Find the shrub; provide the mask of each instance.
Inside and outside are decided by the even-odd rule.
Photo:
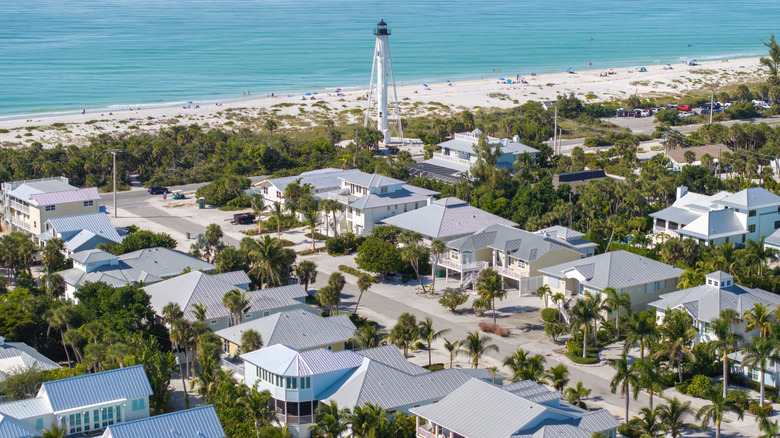
[[[702,375],[695,375],[691,380],[686,389],[688,394],[698,397],[704,397],[707,393],[712,387],[712,380],[710,377]]]
[[[325,243],[328,254],[333,256],[340,255],[345,255],[358,249],[358,248],[366,238],[356,236],[352,233],[347,233],[340,236],[329,238]]]
[[[480,322],[478,326],[481,331],[488,333],[496,334],[497,336],[504,337],[508,336],[511,332],[509,329],[503,328],[497,324],[486,322]]]
[[[438,300],[439,304],[448,309],[454,313],[457,307],[466,303],[468,299],[468,293],[460,289],[456,289],[446,288],[441,298]]]
[[[241,193],[239,196],[227,202],[227,206],[237,209],[243,209],[251,207],[252,197],[245,193]]]
[[[423,368],[427,369],[430,371],[440,371],[444,369],[444,364],[442,363],[433,363],[435,364],[428,365],[424,365]]]
[[[624,425],[619,426],[617,430],[622,435],[629,438],[640,438],[642,434],[642,432],[635,430],[628,425],[626,424],[622,424]]]
[[[409,347],[414,350],[424,350],[426,349],[426,345],[423,342],[419,341]]]
[[[282,231],[287,230],[298,227],[303,225],[295,217],[291,215],[287,215],[282,219],[280,228]],[[277,233],[277,221],[275,217],[271,217],[264,221],[261,226],[266,233]]]
[[[281,246],[286,247],[290,247],[295,245],[295,242],[285,239],[279,239],[278,243],[279,242]]]
[[[205,202],[210,205],[217,206],[225,205],[230,201],[241,196],[243,194],[242,190],[248,189],[251,185],[251,180],[245,177],[234,175],[226,175],[220,177],[208,184],[197,189],[196,193],[196,197],[205,197]]]
[[[560,320],[560,313],[558,309],[551,308],[541,309],[541,317],[544,322],[556,322]]]
[[[350,274],[356,277],[360,277],[359,276],[364,274],[363,272],[353,267],[345,265],[339,265],[338,269],[343,272],[346,273]]]
[[[402,283],[406,284],[407,283],[412,279],[411,275],[409,274],[404,273],[401,278]]]
[[[753,403],[755,404],[750,404],[748,409],[750,413],[756,416],[771,416],[773,412],[773,408],[772,404],[768,404],[763,406],[757,403]]]
[[[330,237],[326,236],[325,235],[318,232],[315,232],[314,235],[314,239],[319,240],[325,240],[329,238]],[[306,235],[307,237],[312,238],[311,233],[312,232],[307,232]]]
[[[565,353],[566,357],[570,359],[573,362],[579,364],[589,365],[598,363],[599,360],[598,357],[593,357],[589,356],[583,359],[580,355],[575,355],[571,353]]]
[[[298,255],[304,256],[316,254],[324,248],[320,247],[313,250],[311,249],[302,250],[297,252]]]

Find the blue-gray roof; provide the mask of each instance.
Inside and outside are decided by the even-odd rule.
[[[717,203],[731,207],[754,210],[758,208],[780,206],[780,196],[776,195],[761,187],[751,187],[717,201]]]
[[[269,179],[268,182],[274,186],[283,193],[287,185],[299,179],[301,185],[311,185],[316,191],[331,188],[338,188],[341,184],[341,177],[362,172],[357,169],[350,169],[346,170],[331,168],[326,168],[302,173],[296,176],[285,177]]]
[[[101,438],[224,438],[225,434],[215,410],[212,405],[200,407],[156,416],[143,419],[109,426]]]
[[[708,240],[731,236],[746,234],[748,232],[733,209],[723,209],[705,212],[695,220],[689,223],[684,227],[677,230],[678,234],[686,236]]]
[[[502,224],[495,224],[487,227],[472,235],[460,238],[447,243],[448,247],[461,251],[475,251],[490,248],[506,253],[515,258],[528,262],[534,261],[551,251],[563,249],[572,250],[566,242],[562,242],[555,238],[515,228]]]
[[[179,304],[187,319],[195,319],[190,310],[199,303],[207,305],[206,318],[210,319],[228,316],[229,312],[222,303],[222,299],[227,292],[236,289],[242,289],[251,281],[243,271],[235,271],[235,274],[231,273],[209,275],[198,271],[194,271],[147,286],[143,289],[150,297],[151,308],[160,316],[164,307],[171,302]]]
[[[46,395],[55,413],[81,407],[114,401],[138,398],[152,395],[152,390],[145,372],[141,365],[112,370],[43,383],[38,396]]]
[[[396,205],[405,203],[422,202],[427,203],[428,199],[438,194],[438,192],[406,184],[402,184],[402,188],[389,193],[379,194],[372,193],[361,197],[348,205],[351,207],[361,209],[382,207]]]
[[[41,354],[31,347],[21,342],[6,342],[0,336],[0,383],[4,380],[8,372],[14,371],[18,368],[24,369],[34,367],[40,370],[47,370],[60,368],[58,364]]]
[[[20,421],[10,416],[0,414],[0,438],[28,438],[40,436],[40,433],[30,428]]]
[[[499,224],[514,226],[518,224],[469,205],[465,201],[452,197],[436,200],[433,204],[398,215],[385,218],[382,222],[389,225],[393,225],[403,229],[413,231],[434,239],[445,239],[457,237],[476,232],[490,225]]]
[[[370,174],[362,172],[355,172],[353,173],[345,174],[340,176],[341,179],[349,183],[365,187],[378,187],[395,185],[404,183],[404,181],[378,174]]]
[[[67,241],[74,237],[83,230],[89,231],[96,235],[120,244],[122,238],[118,233],[111,223],[107,214],[98,212],[96,213],[89,213],[85,214],[52,218],[47,221],[56,232],[62,234],[62,239]]]

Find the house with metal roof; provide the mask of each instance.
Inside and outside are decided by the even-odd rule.
[[[184,318],[195,322],[194,307],[199,304],[206,305],[205,319],[211,329],[217,331],[230,326],[230,312],[221,301],[227,292],[237,290],[244,292],[249,301],[249,309],[241,316],[242,322],[266,317],[279,312],[297,310],[316,312],[314,308],[305,303],[306,292],[300,284],[294,284],[260,290],[248,291],[251,281],[244,271],[235,271],[226,273],[209,275],[201,272],[190,272],[143,288],[149,295],[152,308],[157,315],[161,317],[163,308],[169,303],[177,303],[184,313]]]
[[[566,236],[561,230],[556,230],[554,237],[552,232],[546,234],[536,233],[514,228],[504,224],[494,224],[486,227],[470,235],[446,242],[447,253],[438,258],[434,266],[435,271],[444,270],[444,276],[447,282],[452,272],[460,277],[460,287],[467,287],[474,283],[480,271],[488,267],[495,269],[503,279],[518,285],[521,293],[536,290],[541,284],[540,268],[579,259],[584,255],[564,239],[556,238],[558,234]]]
[[[676,290],[679,279],[684,270],[623,250],[618,250],[539,269],[539,273],[543,274],[544,284],[551,288],[550,296],[560,292],[564,294],[567,303],[559,307],[565,315],[566,308],[576,300],[586,295],[601,296],[605,288],[614,288],[619,293],[625,293],[630,296],[633,312],[644,310],[649,303],[656,300],[662,294]],[[555,305],[551,300],[548,304]]]
[[[0,389],[7,375],[11,373],[32,368],[40,370],[47,370],[61,368],[58,364],[41,354],[33,348],[22,342],[7,342],[4,337],[0,336]]]
[[[339,233],[352,232],[359,236],[370,234],[371,230],[384,219],[418,209],[430,205],[434,200],[438,192],[407,184],[403,181],[376,174],[369,174],[362,172],[355,172],[346,175],[340,176],[341,184],[339,189],[327,193],[327,198],[335,200],[344,206],[344,211],[336,217],[336,225],[333,224],[331,218],[326,218],[327,227],[338,229]]]
[[[33,438],[41,435],[41,432],[35,430],[29,427],[24,423],[8,415],[0,414],[0,438]]]
[[[472,378],[438,402],[410,409],[416,418],[416,437],[421,438],[457,437],[462,438],[541,438],[545,437],[590,438],[595,432],[602,432],[609,438],[617,438],[617,428],[620,424],[615,417],[606,410],[588,411],[572,405],[561,400],[560,394],[553,392],[551,396],[542,397],[546,389],[532,382],[519,382],[538,387],[535,393],[528,394],[528,389],[515,390],[511,385],[503,387]]]
[[[709,155],[712,164],[718,164],[722,153],[727,152],[731,155],[732,150],[723,144],[711,144],[701,146],[685,147],[670,149],[665,149],[664,154],[668,159],[674,172],[680,172],[684,166],[690,165],[698,167],[702,165],[702,156]],[[690,164],[686,159],[686,152],[691,152],[693,160]]]
[[[331,191],[340,189],[342,183],[340,177],[361,172],[356,169],[348,169],[324,168],[301,173],[295,176],[268,179],[255,185],[245,192],[251,195],[260,194],[267,204],[272,204],[278,202],[283,206],[285,205],[284,193],[287,186],[296,181],[302,186],[305,185],[309,186],[312,194],[316,196]]]
[[[75,292],[86,283],[104,282],[115,287],[119,287],[131,284],[153,284],[180,274],[186,270],[197,271],[210,271],[215,269],[215,265],[179,251],[160,247],[139,250],[117,256],[102,250],[93,249],[72,253],[73,268],[57,272],[64,279],[66,286],[65,297],[76,301]]]
[[[739,316],[748,310],[752,309],[755,303],[761,303],[775,309],[780,303],[780,296],[762,289],[745,287],[734,283],[734,277],[721,271],[717,271],[705,275],[705,284],[698,286],[661,295],[657,301],[648,304],[656,309],[657,319],[660,324],[665,316],[667,309],[678,310],[683,310],[693,318],[694,326],[698,331],[695,342],[700,343],[718,339],[710,328],[713,320],[717,318],[722,310],[729,309],[735,310]],[[743,321],[732,325],[732,330],[747,340],[759,334],[757,329],[747,331],[747,323]]]
[[[0,414],[10,416],[22,422],[29,428],[39,432],[57,425],[66,430],[68,435],[80,433],[90,433],[104,429],[113,424],[141,419],[149,416],[148,403],[152,390],[143,367],[138,365],[103,372],[90,374],[59,380],[44,382],[35,398],[0,404]]]
[[[20,231],[36,236],[43,232],[45,222],[52,218],[98,212],[100,198],[96,187],[80,189],[69,184],[67,178],[61,177],[7,182],[0,185],[2,204],[3,221],[6,228],[12,231]]]
[[[490,380],[487,370],[470,370],[450,369],[433,372],[409,363],[395,346],[386,346],[356,352],[347,350],[336,352],[321,348],[300,352],[281,343],[240,356],[244,361],[246,385],[270,391],[279,422],[288,426],[293,436],[297,438],[312,436],[307,427],[312,423],[315,410],[319,404],[335,402],[342,408],[351,408],[366,403],[377,404],[389,412],[408,411],[410,407],[436,402],[453,390],[470,379],[477,377]]]
[[[172,438],[176,437],[187,438],[225,438],[225,434],[219,419],[213,406],[208,405],[132,421],[119,423],[107,427],[101,438]]]
[[[123,239],[112,225],[107,214],[99,212],[52,218],[44,223],[44,232],[36,236],[42,244],[52,238],[58,238],[64,240],[65,253],[69,256],[76,252],[93,249],[100,244],[116,244],[121,243]]]
[[[243,333],[249,330],[253,330],[261,336],[265,347],[280,344],[285,345],[300,351],[304,351],[316,348],[323,348],[334,351],[342,351],[357,329],[347,315],[339,315],[328,317],[323,317],[310,310],[300,309],[275,313],[266,317],[247,321],[215,332],[223,341],[223,350],[230,356],[242,355],[241,346]]]
[[[513,227],[518,224],[469,205],[464,201],[454,197],[448,197],[434,201],[429,205],[415,210],[386,218],[381,221],[382,224],[397,226],[402,229],[421,234],[426,241],[440,240],[447,241],[472,234],[490,225],[499,224]]]
[[[780,197],[761,187],[751,187],[736,193],[720,192],[710,196],[689,192],[686,186],[679,186],[677,190],[677,199],[671,206],[649,215],[654,219],[654,234],[663,233],[675,237],[694,239],[705,245],[720,245],[724,243],[744,244],[748,240],[758,241],[762,238],[768,237],[780,228]]]
[[[432,158],[419,163],[408,164],[412,176],[423,176],[445,182],[456,182],[460,180],[467,179],[472,167],[477,163],[478,159],[475,149],[481,138],[485,138],[494,151],[498,149],[501,151],[496,164],[496,168],[513,171],[515,162],[522,156],[527,153],[533,163],[539,151],[536,149],[521,143],[518,135],[512,139],[491,137],[486,135],[479,129],[469,132],[455,133],[451,139],[439,144],[440,151],[433,153]]]

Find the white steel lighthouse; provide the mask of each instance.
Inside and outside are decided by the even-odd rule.
[[[377,122],[377,129],[384,135],[383,144],[389,144],[394,130],[403,144],[403,134],[400,121],[399,108],[390,52],[389,43],[390,30],[382,19],[374,31],[376,40],[367,107],[364,125],[367,126],[372,117],[372,103],[376,102],[375,115]],[[388,85],[392,83],[394,106],[392,115],[389,114],[388,105]],[[389,118],[395,126],[390,127],[388,122]],[[373,88],[376,77],[376,89]]]

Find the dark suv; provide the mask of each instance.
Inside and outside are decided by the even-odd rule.
[[[166,187],[156,186],[151,186],[148,190],[149,193],[154,195],[159,194],[163,194],[168,192],[168,190]]]

